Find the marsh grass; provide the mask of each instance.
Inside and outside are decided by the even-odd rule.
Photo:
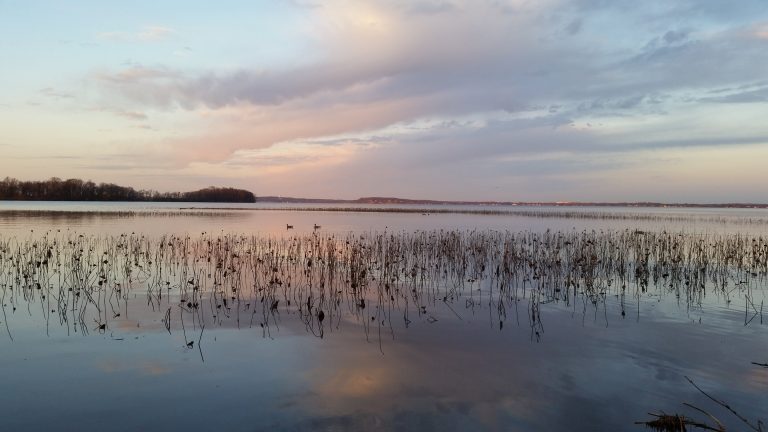
[[[178,327],[200,331],[210,324],[261,328],[265,337],[272,337],[283,316],[296,315],[309,332],[319,337],[339,328],[344,318],[360,323],[367,337],[394,337],[393,322],[398,320],[407,327],[413,320],[437,322],[436,308],[445,308],[461,319],[460,309],[488,308],[491,320],[502,330],[507,319],[530,325],[532,339],[539,339],[543,331],[542,308],[551,302],[600,306],[611,296],[620,304],[622,317],[631,312],[626,304],[647,295],[673,295],[687,307],[699,307],[706,296],[715,296],[729,305],[734,299],[744,299],[745,325],[762,322],[763,300],[759,300],[768,275],[768,240],[758,236],[730,235],[697,235],[666,232],[618,231],[574,231],[518,232],[441,230],[410,232],[377,232],[341,235],[316,233],[279,237],[234,234],[148,237],[139,234],[89,235],[52,231],[33,238],[0,237],[0,297],[7,334],[12,337],[8,315],[37,308],[47,324],[57,323],[76,333],[108,332],[112,322],[128,315],[129,300],[145,295],[147,307],[156,312],[169,332]]]

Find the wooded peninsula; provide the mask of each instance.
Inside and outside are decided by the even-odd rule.
[[[161,192],[150,190],[136,190],[131,187],[121,186],[110,183],[96,183],[79,179],[69,179],[65,180],[55,177],[42,181],[22,181],[7,177],[0,182],[0,200],[33,201],[132,201],[183,202],[215,202],[252,203],[256,201],[255,195],[250,191],[226,187],[211,187],[189,192]]]

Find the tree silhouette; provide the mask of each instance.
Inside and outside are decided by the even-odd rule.
[[[96,184],[91,181],[84,181],[80,179],[69,179],[65,180],[55,177],[45,181],[20,181],[13,178],[7,177],[0,182],[0,200],[53,201],[150,201],[173,202],[240,202],[251,203],[256,201],[255,195],[250,191],[226,187],[212,187],[190,192],[167,192],[163,193],[151,190],[136,190],[132,188],[109,183]]]

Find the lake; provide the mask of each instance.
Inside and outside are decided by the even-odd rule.
[[[0,414],[5,430],[79,430],[374,431],[549,431],[644,430],[651,413],[681,414],[712,425],[713,420],[683,402],[710,413],[732,430],[750,430],[744,422],[703,393],[725,402],[752,424],[768,420],[768,367],[768,316],[763,315],[768,277],[768,211],[753,209],[618,208],[348,205],[4,202],[0,204],[0,383]]]

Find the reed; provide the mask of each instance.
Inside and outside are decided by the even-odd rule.
[[[762,320],[763,305],[754,294],[765,287],[768,270],[768,238],[740,235],[697,235],[667,232],[617,231],[570,231],[522,232],[441,230],[435,231],[328,234],[318,230],[313,233],[278,237],[235,234],[147,237],[140,234],[90,235],[51,231],[32,238],[0,237],[0,298],[4,314],[12,314],[18,309],[39,308],[45,319],[83,333],[109,330],[111,322],[128,313],[128,300],[145,295],[148,306],[159,314],[168,331],[189,321],[195,329],[232,322],[239,326],[259,326],[268,337],[284,315],[297,315],[308,331],[320,337],[339,327],[344,315],[361,323],[367,336],[382,327],[392,335],[392,322],[400,319],[407,327],[414,318],[435,323],[437,307],[447,307],[457,316],[456,308],[488,307],[500,329],[513,311],[515,321],[528,321],[535,339],[542,333],[541,306],[554,302],[570,305],[577,301],[598,306],[611,296],[619,300],[625,315],[624,300],[654,293],[673,296],[696,308],[707,295],[716,296],[728,304],[736,297],[745,299],[745,325]],[[4,316],[8,335],[13,335]]]

